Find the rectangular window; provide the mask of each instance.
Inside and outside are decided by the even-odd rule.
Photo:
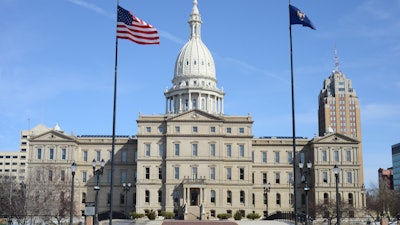
[[[227,191],[227,203],[232,203],[232,192],[231,191]]]
[[[161,133],[164,133],[164,127],[160,127],[162,126],[158,127],[158,131]]]
[[[175,126],[175,131],[176,133],[180,133],[180,126]]]
[[[52,160],[54,159],[54,150],[55,149],[51,148],[49,150],[49,159]]]
[[[147,167],[145,169],[145,177],[146,179],[150,179],[150,169],[151,168]]]
[[[288,163],[291,164],[293,161],[293,157],[292,152],[288,152],[287,155],[288,159]]]
[[[211,133],[215,133],[216,132],[216,128],[214,127],[210,127],[210,131]]]
[[[122,151],[121,156],[121,161],[125,163],[126,163],[127,159],[127,152],[126,151]]]
[[[215,145],[213,142],[211,145],[210,143],[210,155],[213,157],[215,157],[216,154]]]
[[[196,157],[197,155],[198,157],[198,145],[196,144],[192,144],[192,155]]]
[[[37,159],[40,160],[41,160],[42,153],[42,149],[40,148],[38,148],[37,151]]]
[[[243,168],[239,168],[239,176],[240,180],[244,180],[245,173],[245,169]]]
[[[216,193],[215,190],[211,190],[210,195],[210,201],[211,203],[215,203],[215,197]]]
[[[198,176],[197,170],[198,172],[197,168],[198,169],[197,167],[192,167],[192,178],[193,180],[197,180],[197,174]]]
[[[180,148],[179,144],[175,144],[175,156],[179,156],[180,150]]]
[[[163,168],[159,167],[159,174],[158,172],[159,175],[158,176],[161,181],[162,179],[162,169]]]
[[[125,171],[121,171],[121,183],[126,183],[127,181],[127,172]]]
[[[326,150],[322,150],[322,160],[323,162],[327,162],[327,151]]]
[[[231,133],[231,128],[226,128],[226,133]]]
[[[352,182],[352,173],[351,172],[347,172],[347,183],[351,184]]]
[[[244,157],[245,153],[243,152],[245,152],[244,145],[239,145],[239,155],[240,157]]]
[[[148,158],[149,157],[151,153],[150,150],[151,152],[151,148],[150,144],[145,144],[145,154]]]
[[[278,184],[280,183],[280,173],[275,173],[275,183]]]
[[[289,172],[288,175],[288,183],[290,186],[293,182],[293,173]]]
[[[164,144],[159,144],[159,156],[162,157],[164,156]]]
[[[280,152],[275,152],[275,163],[279,163],[280,161]]]
[[[262,163],[267,163],[267,152],[263,151],[262,154]]]
[[[150,202],[150,192],[151,191],[147,190],[145,192],[145,202],[148,203]]]
[[[231,157],[231,145],[229,144],[227,145],[226,146],[226,155],[227,157]]]
[[[244,128],[239,128],[239,133],[243,134],[244,132]]]
[[[197,133],[198,131],[198,127],[197,126],[193,126],[192,129],[193,133]]]
[[[62,160],[66,160],[66,149],[62,149]]]
[[[101,161],[101,151],[98,150],[96,153],[96,158],[98,162]]]
[[[158,192],[158,203],[162,203],[162,192],[160,189]]]
[[[179,167],[174,167],[174,174],[175,172],[174,176],[176,180],[179,180]]]
[[[263,173],[262,175],[263,179],[263,184],[267,184],[267,173]]]
[[[226,168],[226,178],[227,180],[231,180],[231,168]]]
[[[337,163],[339,160],[339,151],[335,150],[334,153],[334,158]]]
[[[82,173],[82,182],[85,183],[87,182],[87,173],[88,172],[84,171]]]
[[[240,191],[240,203],[245,203],[245,192],[244,191]]]
[[[83,158],[86,163],[88,160],[88,151],[84,150],[86,151],[83,151]]]
[[[328,183],[328,174],[325,170],[324,172],[322,172],[323,183]]]
[[[151,133],[151,127],[146,127],[146,131],[147,133]]]
[[[210,180],[215,180],[215,167],[210,167]]]
[[[351,151],[346,151],[346,161],[349,162],[351,161]]]

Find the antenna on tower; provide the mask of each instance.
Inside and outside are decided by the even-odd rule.
[[[334,47],[334,52],[335,66],[335,72],[339,72],[339,60],[336,47],[336,43]]]

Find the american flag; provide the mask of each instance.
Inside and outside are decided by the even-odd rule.
[[[157,29],[151,25],[140,19],[135,16],[127,10],[119,6],[118,7],[117,33],[117,38],[126,39],[130,40],[139,44],[159,44],[160,42],[159,35]]]

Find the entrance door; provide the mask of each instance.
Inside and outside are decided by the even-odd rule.
[[[190,205],[193,206],[198,206],[200,194],[200,189],[198,188],[191,188],[190,191]]]

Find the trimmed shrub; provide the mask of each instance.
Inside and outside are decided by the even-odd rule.
[[[161,211],[161,216],[162,216],[166,219],[171,219],[175,218],[175,213],[171,212],[167,212],[163,211],[162,213]]]
[[[234,215],[234,219],[237,220],[241,220],[242,218],[241,212],[240,211],[236,211]]]
[[[149,220],[155,220],[157,216],[156,213],[156,211],[152,210],[147,214],[147,216]]]
[[[131,212],[130,215],[133,219],[134,219],[142,218],[146,215],[144,214],[133,212]]]
[[[259,214],[255,213],[249,213],[247,216],[247,218],[252,220],[259,219],[261,216]]]
[[[217,218],[222,219],[227,219],[232,217],[232,215],[227,213],[221,213],[217,215]]]

